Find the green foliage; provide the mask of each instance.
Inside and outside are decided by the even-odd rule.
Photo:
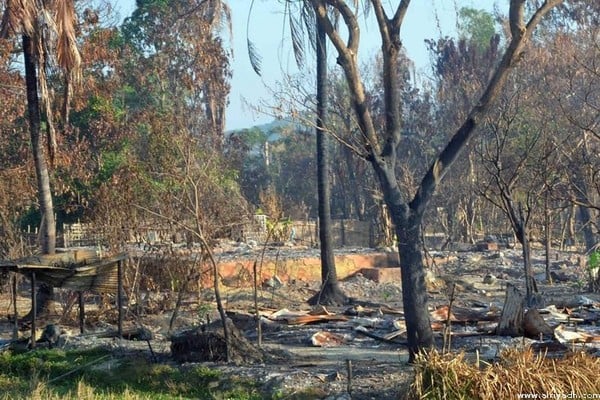
[[[589,262],[588,264],[590,269],[594,270],[592,269],[600,268],[600,250],[596,250],[592,252],[591,252],[589,256]]]
[[[140,356],[117,357],[105,350],[99,349],[76,351],[48,350],[44,349],[17,354],[9,352],[0,353],[0,390],[3,394],[0,399],[18,398],[69,399],[87,398],[92,399],[163,399],[186,398],[257,400],[262,398],[259,394],[256,383],[247,380],[223,377],[219,371],[202,366],[185,368],[174,365],[152,363]]]
[[[88,131],[94,122],[102,119],[106,119],[114,121],[119,121],[123,119],[125,115],[125,110],[117,95],[115,99],[103,97],[99,95],[91,95],[88,99],[85,107],[81,110],[72,113],[71,121],[74,126],[78,126],[86,134],[91,134]]]
[[[244,196],[248,201],[256,206],[261,206],[260,193],[272,189],[282,201],[283,208],[292,214],[294,209],[300,209],[302,205],[306,205],[308,209],[317,210],[315,191],[316,183],[316,168],[314,152],[316,147],[314,131],[289,123],[266,130],[256,127],[235,132],[229,137],[227,142],[229,159],[234,161],[233,165],[238,171],[241,188]]]
[[[23,213],[19,219],[19,224],[22,230],[25,231],[29,228],[33,229],[39,226],[41,221],[40,211],[37,207],[31,206]]]
[[[286,241],[290,236],[290,230],[293,224],[292,220],[288,217],[281,219],[274,219],[268,218],[266,222],[267,229],[271,238],[275,241]]]
[[[98,183],[106,182],[114,175],[117,170],[127,163],[128,157],[128,146],[124,145],[120,150],[112,151],[107,151],[102,155],[100,169],[97,176]]]
[[[252,127],[252,128],[235,131],[229,137],[234,137],[239,139],[239,140],[246,149],[252,150],[256,150],[258,146],[264,145],[268,138],[267,134],[264,131],[257,127]]]
[[[36,375],[47,377],[51,375],[61,375],[86,363],[93,359],[97,358],[106,354],[106,353],[98,349],[79,351],[66,352],[61,350],[55,350],[41,349],[33,352],[16,353],[4,352],[0,354],[0,370],[3,377],[12,377]]]
[[[122,34],[117,30],[115,30],[113,35],[111,35],[109,40],[108,43],[108,47],[113,50],[116,51],[120,49],[124,46],[125,42],[125,40]]]
[[[486,11],[468,7],[464,7],[459,10],[459,19],[458,28],[460,38],[469,40],[477,46],[481,50],[486,50],[490,45],[490,41],[496,33],[496,26],[493,15]]]

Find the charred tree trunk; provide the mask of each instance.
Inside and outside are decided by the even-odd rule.
[[[407,339],[410,357],[410,361],[413,361],[416,354],[423,349],[433,347],[434,342],[427,304],[427,291],[425,281],[425,274],[422,248],[421,219],[407,207],[400,208],[396,207],[392,212],[392,216],[395,222],[398,245],[398,249],[401,266],[402,294],[407,330]]]
[[[592,229],[594,224],[592,212],[589,206],[592,202],[590,199],[590,192],[588,182],[589,178],[586,180],[586,175],[591,176],[592,174],[588,171],[586,171],[585,162],[574,164],[574,177],[575,197],[578,211],[577,218],[581,224],[584,237],[586,252],[590,252],[596,247],[596,238]],[[584,142],[580,152],[580,158],[582,161],[589,160],[593,153],[589,148],[588,134],[584,132]]]
[[[526,292],[525,299],[526,305],[529,307],[536,307],[541,305],[541,300],[538,293],[537,285],[535,280],[531,258],[530,242],[529,240],[527,222],[522,210],[522,208],[519,213],[519,219],[511,220],[518,240],[522,246],[522,252],[524,265],[525,281]],[[511,212],[511,216],[516,214]]]
[[[333,251],[331,219],[328,141],[325,126],[327,103],[327,89],[328,84],[327,67],[326,34],[321,24],[317,23],[317,36],[316,40],[317,58],[317,151],[318,198],[319,230],[321,261],[321,274],[322,284],[320,292],[308,300],[310,304],[339,305],[347,303],[348,299],[339,286]]]
[[[475,189],[473,190],[467,195],[465,211],[465,220],[464,222],[466,230],[466,235],[464,239],[467,243],[474,244],[475,242],[475,230],[474,228],[476,216],[476,204],[477,198]],[[473,189],[476,184],[475,161],[473,160],[473,156],[470,151],[468,158],[469,164],[469,181],[471,189]]]
[[[385,204],[389,212],[394,228],[398,243],[398,251],[401,268],[401,278],[403,305],[407,329],[407,339],[409,354],[409,362],[413,362],[419,353],[434,346],[434,341],[427,303],[427,290],[425,282],[425,266],[423,254],[422,217],[426,204],[420,199],[414,200],[409,204],[403,201],[401,190],[395,177],[395,172],[392,166],[376,159],[371,161],[377,175],[384,197]]]
[[[344,156],[346,168],[348,169],[348,179],[349,183],[351,200],[351,204],[353,205],[355,214],[357,219],[361,221],[365,220],[364,208],[361,203],[361,191],[356,189],[360,187],[358,183],[357,175],[353,166],[353,154],[349,148],[343,147],[342,151]]]
[[[577,218],[577,214],[578,210],[577,210],[575,205],[571,205],[568,217],[567,224],[568,240],[569,246],[578,246],[578,242],[577,237],[575,231],[575,223]]]
[[[596,245],[596,241],[594,233],[592,228],[593,224],[592,216],[590,209],[584,206],[580,205],[576,208],[578,208],[578,218],[582,226],[583,235],[585,244],[586,252],[593,250]]]

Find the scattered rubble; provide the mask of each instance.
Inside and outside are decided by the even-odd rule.
[[[305,301],[319,290],[319,281],[286,280],[277,274],[261,282],[258,298],[262,331],[260,351],[256,346],[258,342],[252,288],[245,286],[224,287],[224,294],[229,317],[235,329],[237,366],[222,364],[223,348],[215,309],[210,310],[212,325],[201,327],[198,304],[211,297],[192,299],[180,318],[188,324],[171,336],[167,332],[170,313],[146,316],[142,324],[151,328],[152,338],[127,342],[96,338],[92,335],[68,335],[65,346],[90,346],[101,342],[111,346],[124,346],[147,352],[151,343],[159,359],[167,357],[182,362],[204,362],[226,372],[255,378],[269,391],[284,393],[296,393],[310,387],[322,398],[345,398],[348,381],[347,360],[351,360],[354,370],[353,399],[377,399],[394,398],[411,380],[412,370],[406,366],[406,330],[402,307],[401,282],[375,282],[360,272],[340,281],[341,288],[355,303],[344,307],[311,308]],[[514,249],[494,250],[487,241],[480,252],[431,252],[431,257],[438,261],[427,270],[431,319],[439,349],[448,340],[452,350],[464,350],[467,357],[476,357],[485,360],[497,360],[504,348],[527,347],[559,356],[575,349],[598,355],[600,351],[600,295],[585,292],[586,271],[577,255],[569,253],[557,254],[550,268],[554,283],[546,282],[542,253],[535,253],[533,260],[540,290],[547,307],[523,311],[522,333],[516,337],[496,335],[505,302],[507,287],[523,293],[523,272],[520,250]],[[266,256],[303,258],[318,256],[318,249],[279,247],[267,249]],[[221,259],[234,259],[261,251],[255,245],[242,244],[221,248],[216,254]],[[1,323],[0,338],[7,338],[13,330],[9,323]],[[345,249],[352,252],[367,251],[363,249]]]

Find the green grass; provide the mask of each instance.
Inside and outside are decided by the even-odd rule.
[[[131,400],[144,399],[156,400],[179,399],[209,399],[258,400],[263,398],[254,382],[248,380],[224,377],[219,371],[202,366],[190,366],[183,368],[177,365],[152,363],[141,356],[116,357],[107,350],[99,349],[69,351],[45,349],[20,353],[5,352],[0,354],[0,399],[127,399]]]

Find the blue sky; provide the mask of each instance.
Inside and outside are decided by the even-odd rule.
[[[284,24],[283,6],[280,1],[270,0],[255,0],[250,20],[250,37],[262,58],[262,76],[257,76],[252,69],[248,58],[246,28],[251,0],[228,0],[232,12],[233,34],[232,42],[234,55],[232,64],[233,76],[231,83],[230,103],[227,110],[227,130],[247,128],[259,124],[270,122],[272,117],[257,113],[244,103],[249,103],[255,105],[262,101],[268,103],[269,93],[268,87],[272,87],[287,74],[294,73],[296,69],[289,38],[289,26]],[[458,0],[413,0],[406,16],[401,34],[401,38],[409,56],[416,63],[417,71],[428,72],[429,59],[424,40],[454,34],[456,22],[455,17],[457,9],[464,6],[493,10],[494,1]],[[378,46],[378,31],[372,18],[370,23],[363,24],[361,32],[361,58],[364,62],[377,53]],[[136,5],[134,0],[117,2],[117,8],[123,17],[131,13]],[[389,2],[397,5],[398,0]],[[330,55],[334,51],[330,48]]]

